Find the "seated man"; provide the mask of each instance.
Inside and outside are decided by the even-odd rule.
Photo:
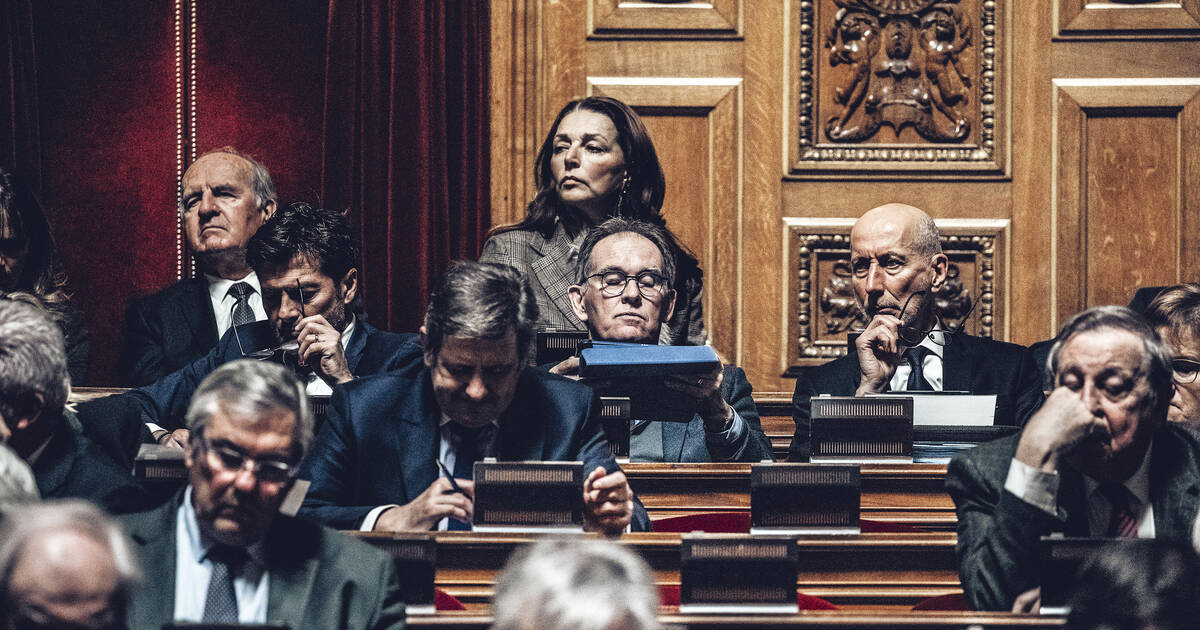
[[[451,528],[447,516],[459,523],[471,523],[473,511],[472,463],[489,455],[504,461],[583,461],[585,470],[583,497],[586,528],[618,534],[634,521],[634,529],[649,529],[649,521],[639,503],[636,516],[633,492],[609,451],[598,420],[598,399],[587,386],[524,365],[532,345],[537,306],[527,281],[511,266],[461,261],[451,266],[431,298],[421,332],[425,369],[415,376],[391,373],[360,379],[336,389],[314,450],[299,473],[312,483],[299,515],[342,529],[401,531]],[[438,459],[458,478],[459,492],[446,477],[439,477]]]
[[[1018,596],[1039,586],[1037,548],[1039,538],[1057,532],[1070,536],[1139,537],[1189,542],[1200,501],[1200,440],[1178,424],[1165,422],[1171,394],[1170,356],[1157,335],[1138,315],[1123,307],[1096,307],[1076,315],[1059,332],[1049,358],[1054,390],[1021,433],[994,441],[956,455],[949,466],[946,486],[957,507],[959,572],[963,588],[972,606],[981,610],[1010,610]]]
[[[671,317],[675,299],[674,285],[675,259],[662,228],[645,222],[615,217],[592,229],[582,243],[577,268],[578,284],[568,289],[572,307],[594,340],[646,343],[657,343],[661,325]],[[773,459],[770,443],[762,430],[750,385],[742,369],[727,365],[706,376],[674,376],[666,379],[666,386],[697,399],[700,410],[689,423],[634,421],[630,439],[631,460],[685,462],[731,461],[756,462]],[[577,378],[579,359],[573,356],[550,369],[554,373]]]
[[[277,211],[251,238],[247,246],[247,261],[258,275],[268,316],[280,340],[296,340],[299,344],[296,361],[312,371],[306,376],[309,395],[329,395],[332,387],[358,376],[400,369],[419,370],[421,353],[417,335],[384,332],[355,317],[349,308],[358,292],[358,249],[353,241],[350,227],[343,214],[298,203]],[[220,344],[207,355],[180,370],[148,386],[131,391],[141,405],[145,421],[155,424],[155,439],[161,443],[185,444],[187,433],[180,423],[197,384],[223,362],[241,357],[241,340],[233,329],[224,335]]]
[[[978,395],[997,395],[994,424],[1022,426],[1043,400],[1040,374],[1027,350],[1018,345],[962,334],[949,334],[939,325],[934,296],[945,284],[949,263],[941,248],[938,230],[933,220],[920,209],[902,204],[888,204],[868,211],[854,224],[850,236],[852,279],[857,305],[870,320],[846,356],[817,367],[798,378],[793,399],[793,418],[796,429],[789,452],[789,461],[808,461],[810,453],[809,442],[812,397],[817,395],[856,396],[893,391],[964,391]]]
[[[140,578],[140,571],[128,538],[119,525],[93,505],[82,501],[55,501],[42,504],[30,504],[14,509],[0,525],[0,628],[125,628],[130,592]]]
[[[135,593],[130,611],[130,628],[156,628],[173,621],[215,623],[279,623],[294,628],[335,628],[345,630],[405,627],[404,603],[393,561],[386,553],[316,524],[280,515],[280,507],[293,484],[297,467],[312,441],[313,418],[303,386],[285,367],[265,361],[239,360],[221,366],[201,383],[188,409],[187,422],[192,435],[185,458],[190,482],[183,492],[156,510],[123,516],[145,569],[146,586]]]
[[[134,386],[146,385],[190,364],[212,349],[231,325],[265,319],[258,278],[244,261],[247,240],[277,208],[276,192],[270,174],[261,163],[229,146],[203,154],[188,167],[181,181],[179,213],[184,225],[187,246],[195,260],[200,276],[186,279],[151,295],[133,299],[128,303],[118,369],[122,385]]]
[[[1144,312],[1144,317],[1157,332],[1172,355],[1173,387],[1174,393],[1169,406],[1167,420],[1188,423],[1193,427],[1200,427],[1200,379],[1196,378],[1200,370],[1200,284],[1189,283],[1167,288],[1154,299]]]
[[[80,498],[92,501],[111,512],[127,512],[144,508],[145,495],[133,478],[131,470],[120,465],[72,426],[66,403],[69,392],[69,377],[62,333],[44,309],[29,294],[8,294],[0,300],[0,442],[5,442],[32,468],[41,498]]]

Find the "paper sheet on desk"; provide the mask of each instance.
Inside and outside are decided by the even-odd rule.
[[[895,392],[887,394],[875,394],[880,397],[910,397],[914,399],[913,410],[914,426],[992,426],[994,422],[997,395],[977,395],[942,393],[925,394],[910,392]]]

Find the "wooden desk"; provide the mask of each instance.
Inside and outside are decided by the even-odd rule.
[[[749,478],[750,464],[659,464],[630,462],[622,465],[632,487],[654,520],[704,512],[749,511]],[[861,467],[862,493],[861,516],[865,519],[910,525],[933,531],[954,531],[956,524],[954,505],[944,488],[946,466],[942,464],[868,464]]]
[[[764,432],[772,444],[772,449],[776,461],[786,461],[788,452],[795,428],[792,416],[791,392],[755,392],[753,396]]]
[[[1004,613],[949,613],[933,612],[879,613],[828,611],[814,611],[791,615],[749,616],[741,615],[686,616],[665,612],[658,617],[662,627],[669,630],[713,630],[759,628],[766,627],[799,630],[867,629],[872,630],[960,630],[964,628],[983,630],[1051,630],[1065,627],[1065,617],[1045,617]],[[490,627],[492,620],[490,616],[473,613],[442,613],[435,616],[410,616],[406,627],[415,629],[434,628],[441,630],[485,630]]]
[[[801,538],[799,542],[801,564],[797,587],[802,593],[823,598],[841,607],[863,607],[905,610],[927,598],[961,592],[954,550],[956,537],[953,533],[921,533],[917,534],[868,534],[840,537],[826,536]],[[536,538],[526,534],[478,534],[466,532],[437,532],[435,536],[437,547],[436,585],[474,610],[482,609],[490,599],[496,576],[514,550]],[[667,533],[634,533],[620,539],[641,554],[653,569],[656,583],[660,585],[679,585],[680,535]],[[353,533],[369,542],[385,547],[390,536],[386,534]]]

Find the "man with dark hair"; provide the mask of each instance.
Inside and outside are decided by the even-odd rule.
[[[957,507],[959,575],[967,598],[977,610],[1005,610],[1034,601],[1032,590],[1039,585],[1037,549],[1039,537],[1051,535],[1155,538],[1189,543],[1200,500],[1200,438],[1175,423],[1166,423],[1166,410],[1171,397],[1170,356],[1155,332],[1138,315],[1123,307],[1092,307],[1074,317],[1058,333],[1048,359],[1054,390],[1021,433],[958,454],[949,465],[946,486]]]
[[[810,454],[811,397],[818,395],[857,396],[894,391],[964,391],[978,395],[996,394],[995,424],[1021,426],[1043,401],[1040,373],[1025,347],[981,337],[951,333],[941,326],[935,308],[935,294],[945,286],[950,262],[941,249],[938,229],[932,218],[918,208],[893,202],[868,211],[853,226],[850,236],[852,278],[856,304],[870,321],[851,346],[846,356],[816,367],[797,379],[793,402],[794,435],[789,451],[789,461],[808,461]]]
[[[393,370],[417,371],[422,355],[417,335],[384,332],[355,317],[350,309],[359,289],[357,262],[359,253],[343,214],[298,203],[279,210],[257,231],[247,244],[246,257],[261,282],[263,302],[279,342],[295,341],[296,347],[282,358],[300,365],[310,395],[329,395],[332,388],[355,377]],[[164,428],[154,436],[161,443],[185,443],[186,431],[179,422],[198,383],[223,362],[241,357],[246,342],[236,328],[226,333],[219,346],[200,359],[151,385],[131,391],[141,404],[146,420]]]
[[[181,181],[179,213],[183,220],[188,248],[196,262],[200,276],[181,281],[151,295],[129,301],[118,368],[122,384],[133,386],[148,384],[183,367],[207,353],[233,324],[266,319],[258,278],[245,261],[245,247],[250,237],[276,209],[276,192],[269,173],[259,162],[229,146],[204,154],[189,166]]]
[[[0,442],[6,442],[32,469],[42,498],[81,498],[89,500],[114,513],[143,509],[146,498],[128,468],[124,468],[72,425],[73,413],[65,407],[70,387],[62,332],[30,294],[9,294],[0,298]]]
[[[662,324],[670,319],[676,297],[674,289],[675,261],[663,229],[643,221],[614,217],[591,229],[581,245],[576,275],[578,282],[567,290],[573,309],[594,340],[657,344]],[[666,386],[697,400],[698,412],[689,423],[634,421],[630,437],[630,460],[689,462],[726,461],[756,462],[773,459],[771,446],[761,427],[750,384],[741,368],[729,365],[705,375],[672,376],[665,381]],[[577,378],[579,357],[571,357],[551,368],[550,372]]]
[[[404,627],[404,604],[393,560],[384,552],[313,523],[281,515],[281,507],[295,480],[295,472],[313,440],[313,417],[303,384],[282,366],[268,362],[239,359],[218,368],[199,385],[186,414],[191,435],[185,459],[190,482],[182,493],[155,510],[123,516],[146,571],[146,588],[135,593],[130,611],[131,628],[159,628],[172,621],[218,624],[281,624],[293,628],[383,629]]]
[[[649,523],[626,480],[609,451],[598,421],[598,398],[584,385],[525,366],[532,343],[538,308],[527,281],[511,266],[461,261],[451,266],[431,298],[421,332],[425,368],[415,375],[391,373],[360,379],[335,390],[317,445],[299,473],[312,484],[299,514],[340,529],[403,531],[461,528],[473,518],[471,464],[487,456],[506,461],[583,461],[586,475],[583,498],[587,529],[619,534],[634,520],[634,528],[648,529]],[[447,477],[439,477],[437,459],[457,478],[457,490]]]
[[[1186,545],[1159,541],[1105,546],[1081,570],[1068,602],[1069,610],[1067,624],[1068,630],[1186,630],[1195,628],[1200,617],[1200,559],[1195,550]]]

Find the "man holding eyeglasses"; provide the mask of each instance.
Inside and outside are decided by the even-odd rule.
[[[592,229],[581,244],[577,268],[578,283],[567,291],[575,314],[584,322],[593,340],[657,344],[662,324],[671,318],[676,296],[674,289],[675,260],[664,229],[645,222],[615,216]],[[706,375],[676,375],[665,379],[666,386],[698,400],[698,414],[688,423],[634,421],[630,438],[631,459],[638,461],[669,461],[682,462],[735,461],[756,462],[772,458],[771,446],[762,429],[745,373],[736,366],[723,366]],[[579,357],[571,357],[549,369],[552,373],[578,378]]]
[[[1169,421],[1187,423],[1200,428],[1200,381],[1197,377],[1200,372],[1200,284],[1189,283],[1167,288],[1157,295],[1144,312],[1145,318],[1160,336],[1172,355],[1173,387],[1174,391],[1167,417]]]
[[[789,461],[808,461],[812,395],[861,396],[892,391],[963,391],[978,395],[997,394],[994,424],[1022,426],[1043,401],[1040,373],[1026,347],[948,331],[939,324],[935,296],[945,287],[950,263],[941,248],[939,231],[932,218],[918,208],[893,202],[868,211],[853,226],[850,236],[852,280],[856,304],[869,321],[844,357],[817,367],[798,378],[793,399],[793,418],[796,428],[789,452]]]
[[[130,612],[131,628],[157,628],[171,621],[215,623],[281,623],[293,628],[404,628],[404,604],[392,561],[387,554],[318,525],[279,514],[294,481],[296,470],[312,439],[313,419],[303,385],[280,364],[239,359],[217,369],[198,387],[186,415],[192,435],[185,460],[189,471],[189,485],[176,499],[153,511],[124,517],[146,570],[146,586],[134,596]]]

